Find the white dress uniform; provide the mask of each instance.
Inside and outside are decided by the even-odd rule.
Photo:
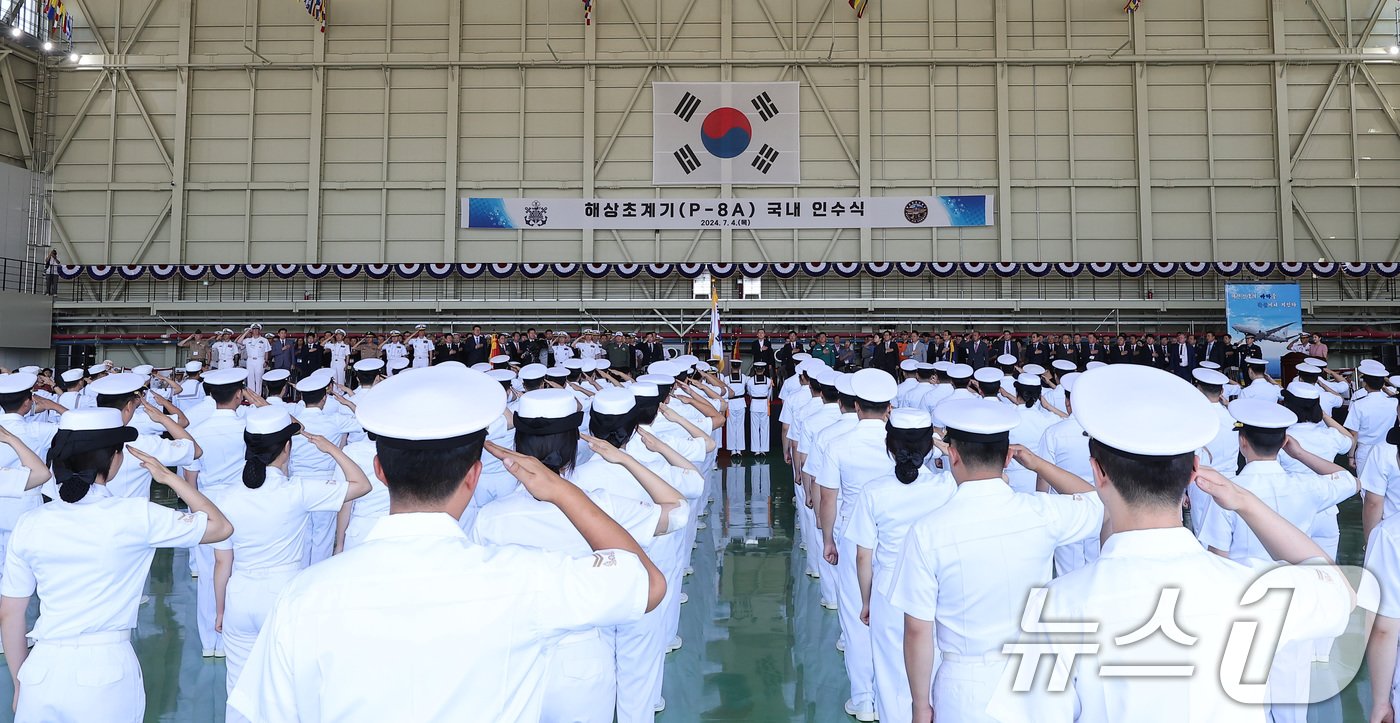
[[[890,603],[889,596],[900,551],[910,527],[918,520],[945,504],[956,492],[956,484],[949,473],[932,471],[923,466],[914,482],[905,484],[892,475],[873,480],[861,491],[845,535],[855,545],[872,551],[872,583],[870,595],[869,624],[873,652],[876,705],[879,720],[883,723],[907,723],[911,718],[912,702],[903,653],[903,612]]]
[[[1344,470],[1324,476],[1311,473],[1293,474],[1286,471],[1277,460],[1256,460],[1245,465],[1238,475],[1225,475],[1237,484],[1253,493],[1269,507],[1305,533],[1311,533],[1314,520],[1320,512],[1347,499],[1356,493],[1356,478]],[[1230,559],[1240,562],[1252,560],[1272,560],[1264,545],[1235,512],[1212,506],[1203,523],[1200,535],[1201,544],[1227,552]]]
[[[235,368],[235,359],[239,352],[239,345],[231,340],[224,341],[217,341],[210,345],[210,351],[214,364],[214,368],[219,370]]]
[[[351,508],[344,535],[343,550],[348,550],[363,543],[365,538],[378,520],[388,515],[390,511],[390,500],[388,489],[374,471],[374,459],[377,454],[377,448],[374,442],[366,440],[347,444],[342,451],[364,471],[370,483],[371,489],[367,494],[351,502]],[[343,471],[337,467],[335,479],[344,479]],[[477,493],[474,498],[481,493],[481,485],[479,481]],[[485,480],[484,472],[480,480]]]
[[[248,370],[248,387],[259,394],[262,394],[262,380],[268,356],[271,352],[271,344],[266,338],[260,335],[254,335],[244,340],[242,347],[244,367]]]
[[[329,367],[333,373],[334,378],[337,384],[345,385],[346,379],[346,368],[352,351],[350,345],[344,342],[333,341],[324,345],[324,349],[330,354]]]
[[[1400,515],[1400,463],[1396,460],[1400,452],[1395,445],[1386,443],[1383,436],[1380,442],[1371,448],[1368,459],[1359,476],[1364,492],[1369,495],[1373,494],[1384,496],[1383,512],[1383,520]]]
[[[749,400],[748,405],[750,430],[749,437],[749,450],[757,454],[768,454],[771,444],[769,400],[772,390],[771,380],[767,377],[748,376],[745,383],[745,389]]]
[[[1358,473],[1364,473],[1366,466],[1369,462],[1371,449],[1384,442],[1385,435],[1396,423],[1398,399],[1382,393],[1374,393],[1352,401],[1344,426],[1357,434],[1356,460]]]
[[[240,486],[245,459],[246,446],[243,438],[245,422],[234,409],[216,409],[208,418],[187,430],[203,450],[202,456],[184,468],[198,473],[196,480],[198,489],[211,499],[215,492],[236,484]],[[216,604],[214,589],[214,545],[200,545],[191,551],[199,577],[196,587],[197,628],[203,651],[225,650],[219,633],[215,630]]]
[[[562,366],[564,361],[574,358],[574,348],[565,344],[556,344],[549,347],[555,366]]]
[[[751,379],[748,375],[730,373],[723,378],[728,389],[728,411],[726,423],[724,428],[726,449],[732,452],[741,452],[748,451],[746,429],[748,413],[747,386]]]
[[[558,642],[546,672],[541,723],[584,723],[613,720],[618,698],[615,635],[612,629],[593,628],[569,634]],[[590,546],[556,506],[535,499],[527,490],[520,489],[483,507],[468,538],[475,543],[490,547],[518,545],[579,557],[591,554]],[[586,492],[599,508],[632,535],[644,549],[650,545],[661,517],[661,508],[647,501],[612,494],[603,490]]]
[[[305,551],[309,538],[309,514],[339,511],[347,496],[348,484],[344,479],[315,479],[289,478],[279,469],[268,466],[264,484],[255,490],[240,482],[210,490],[209,497],[235,527],[230,539],[212,545],[216,549],[233,551],[233,569],[225,593],[223,624],[223,645],[226,652],[227,689],[231,693],[242,671],[265,619],[283,588],[304,566]],[[230,710],[228,720],[240,720],[236,711]]]
[[[815,479],[822,473],[828,451],[832,445],[841,443],[847,435],[855,430],[860,420],[857,413],[844,413],[836,421],[817,432],[802,470]],[[818,576],[821,599],[835,603],[839,600],[835,575],[820,575],[820,571],[829,569],[823,558],[823,541],[821,531],[815,528],[815,513],[802,516],[804,526],[809,519],[814,526],[803,530],[803,539],[806,544],[806,561],[808,574]],[[767,465],[760,468],[766,471]]]
[[[1239,392],[1238,397],[1242,399],[1259,399],[1277,402],[1280,396],[1279,387],[1265,379],[1261,378],[1257,378],[1252,381]]]
[[[47,459],[47,453],[58,428],[56,424],[37,421],[27,421],[18,414],[0,414],[0,425],[22,440],[41,459]],[[2,558],[10,536],[22,514],[41,506],[43,502],[41,491],[36,489],[19,492],[14,496],[0,496],[0,558]],[[0,469],[23,469],[18,457],[9,445],[0,445]]]
[[[828,564],[822,569],[823,577],[834,575],[836,584],[838,612],[845,643],[844,661],[851,687],[851,699],[858,709],[874,702],[874,662],[870,628],[860,620],[861,596],[856,564],[856,544],[844,534],[866,483],[894,474],[894,463],[885,449],[886,423],[879,419],[862,419],[850,434],[827,448],[822,470],[816,477],[817,484],[823,488],[823,494],[838,493],[835,523],[832,531],[838,554],[838,562],[834,569]],[[809,549],[816,546],[809,542]]]
[[[409,354],[408,348],[400,342],[387,342],[381,347],[381,351],[384,355],[386,363],[386,373],[392,374],[392,362],[398,359],[406,359]]]
[[[1346,435],[1330,427],[1324,422],[1295,424],[1289,428],[1287,434],[1297,441],[1305,450],[1329,462],[1339,455],[1344,455],[1351,449],[1351,439]],[[1340,536],[1339,526],[1337,520],[1338,508],[1334,505],[1319,512],[1313,522],[1309,536],[1327,553],[1330,559],[1336,559]],[[1301,475],[1312,475],[1311,470],[1281,450],[1277,459],[1286,473]]]
[[[1041,440],[1047,429],[1061,421],[1061,417],[1047,410],[1038,403],[1029,408],[1022,404],[1011,405],[1022,421],[1010,432],[1010,443],[1023,445],[1038,455],[1043,456],[1044,452],[1040,446]],[[1007,468],[1007,473],[1011,486],[1015,491],[1023,493],[1034,493],[1036,489],[1036,474],[1026,469],[1014,460]]]
[[[113,497],[103,485],[93,485],[84,498],[73,504],[59,499],[21,516],[11,537],[0,582],[0,595],[23,599],[39,593],[42,611],[29,636],[36,643],[17,675],[20,687],[15,718],[17,722],[100,721],[107,723],[140,723],[145,715],[145,692],[139,663],[130,642],[130,631],[136,627],[140,599],[156,549],[166,547],[195,547],[203,537],[207,524],[206,514],[182,512],[139,499]]]
[[[1054,548],[1099,534],[1103,519],[1103,506],[1096,494],[1066,496],[1017,494],[1000,478],[962,482],[950,501],[913,525],[905,539],[889,597],[895,607],[916,618],[936,623],[937,648],[943,656],[933,684],[933,704],[937,720],[967,723],[990,720],[985,709],[996,693],[997,682],[1007,661],[1002,645],[1018,638],[1022,608],[1031,589],[1045,584],[1049,579]]]
[[[506,469],[499,459],[489,454],[483,454],[481,461],[482,468],[477,486],[471,500],[459,521],[464,532],[469,531],[481,507],[493,500],[513,493],[519,486],[519,482]],[[504,415],[493,421],[488,428],[487,439],[507,449],[514,449],[514,430],[508,427]],[[371,476],[372,483],[376,477]]]
[[[854,430],[855,424],[842,422],[843,415],[838,404],[826,404],[818,397],[797,412],[802,424],[793,424],[789,430],[798,434],[797,448],[806,458],[802,471],[815,470],[808,472],[820,486],[819,474],[830,471],[824,467],[830,451],[833,437],[825,431],[832,427]],[[815,505],[808,506],[806,487],[798,485],[795,490],[798,503],[797,509],[802,539],[806,544],[807,568],[818,577],[821,591],[821,601],[835,605],[839,604],[838,577],[824,558],[824,538],[818,522],[818,510]],[[826,443],[820,446],[816,440],[820,437]]]
[[[118,472],[106,485],[107,492],[114,497],[133,498],[145,501],[150,499],[150,487],[152,478],[134,455],[124,453]],[[141,435],[128,445],[157,458],[164,467],[186,467],[194,461],[194,444],[188,440],[166,440],[153,435]],[[42,486],[43,494],[53,499],[59,499],[58,484],[51,480]]]
[[[1053,425],[1045,431],[1040,444],[1040,455],[1058,467],[1074,474],[1093,486],[1095,482],[1091,466],[1088,439],[1081,424],[1072,416]],[[1054,554],[1056,576],[1060,576],[1079,568],[1097,559],[1100,549],[1099,536],[1092,536],[1079,542],[1057,547]]]
[[[298,435],[292,439],[292,449],[289,464],[289,476],[293,478],[326,480],[335,478],[338,466],[334,458],[318,449],[303,437]],[[324,437],[337,445],[341,444],[346,436],[361,429],[355,418],[348,413],[328,411],[312,407],[302,410],[294,415],[305,431]],[[319,510],[311,514],[310,539],[305,549],[305,565],[311,565],[330,557],[333,551],[337,509],[330,511]]]
[[[1400,618],[1400,517],[1387,516],[1372,532],[1366,546],[1365,567],[1375,575],[1380,585],[1380,602],[1376,614],[1391,618]],[[1400,665],[1397,665],[1392,678],[1389,698],[1392,706],[1400,710]]]
[[[183,412],[187,412],[202,401],[206,397],[202,381],[194,377],[190,377],[181,381],[181,392],[172,398],[172,403]]]
[[[411,339],[408,345],[413,354],[412,359],[411,368],[423,368],[431,365],[431,356],[435,347],[431,340],[423,336],[419,336]]]

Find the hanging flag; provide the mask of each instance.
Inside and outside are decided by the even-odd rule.
[[[862,17],[865,9],[868,3],[868,0],[848,0],[849,5],[855,10],[858,19]]]
[[[592,6],[593,4],[592,0],[582,0],[584,15],[585,25],[591,25]]]
[[[721,364],[716,373],[722,372],[724,355],[721,335],[720,316],[718,305],[717,287],[712,279],[711,284],[711,312],[709,338],[710,358],[721,360]]]
[[[328,9],[326,4],[328,0],[304,0],[304,4],[307,11],[313,19],[320,22],[320,32],[325,32],[328,19]]]
[[[1124,12],[1130,14],[1134,13],[1141,8],[1142,0],[1128,0],[1124,7]]]
[[[694,186],[727,184],[760,185],[798,185],[800,180],[799,83],[794,82],[720,83],[679,83],[653,83],[653,184]]]
[[[42,16],[48,20],[48,38],[58,38],[71,43],[72,17],[68,11],[63,0],[44,0],[41,10]]]

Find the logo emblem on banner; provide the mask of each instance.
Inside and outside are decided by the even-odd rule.
[[[800,179],[799,86],[796,82],[773,83],[653,83],[653,182],[658,185],[797,185]]]

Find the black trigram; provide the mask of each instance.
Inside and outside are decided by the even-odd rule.
[[[688,175],[701,166],[701,162],[688,144],[673,153],[674,158],[675,158],[683,171]]]
[[[770,170],[780,155],[780,153],[765,143],[757,153],[751,165],[760,172],[766,175]]]
[[[699,98],[686,91],[673,113],[684,121],[688,123],[699,108],[701,103]]]
[[[751,103],[758,112],[762,120],[766,122],[779,113],[779,109],[773,102],[767,92],[764,92],[751,100]]]

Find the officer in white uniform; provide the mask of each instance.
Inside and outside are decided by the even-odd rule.
[[[722,378],[727,388],[728,406],[728,414],[724,431],[726,448],[732,454],[741,454],[748,451],[746,432],[748,413],[747,386],[751,377],[743,373],[741,359],[735,358],[730,361],[731,371]]]
[[[1266,360],[1254,357],[1244,359],[1250,382],[1240,390],[1238,398],[1245,399],[1259,399],[1276,403],[1279,397],[1279,387],[1268,378],[1266,371]]]
[[[205,388],[216,407],[205,419],[189,428],[189,432],[202,449],[202,456],[185,467],[184,477],[205,495],[215,499],[217,491],[237,483],[241,478],[245,458],[244,419],[240,412],[248,373],[246,369],[234,368],[207,373],[205,380]],[[190,552],[195,562],[197,628],[204,657],[224,657],[225,650],[216,627],[216,607],[214,564],[214,546],[201,545]]]
[[[243,364],[248,373],[247,385],[251,389],[261,392],[263,376],[267,365],[267,359],[271,352],[271,342],[262,335],[262,324],[255,323],[247,331],[241,345]]]
[[[1014,383],[1014,403],[1012,407],[1022,420],[1010,433],[1011,443],[1026,447],[1039,456],[1045,456],[1045,451],[1040,445],[1042,437],[1049,428],[1063,419],[1040,404],[1042,391],[1041,380],[1037,375],[1022,373]],[[1011,487],[1018,492],[1031,493],[1037,490],[1037,477],[1014,460],[1008,467],[1007,472]],[[1062,376],[1059,390],[1062,400],[1068,400],[1068,390],[1064,388]]]
[[[426,336],[426,325],[418,324],[413,335],[408,342],[408,346],[412,354],[411,368],[423,368],[430,366],[433,352],[435,348],[433,342]]]
[[[219,332],[218,340],[209,346],[215,369],[230,369],[236,366],[236,359],[240,352],[240,346],[231,339],[232,329],[224,329]]]
[[[1357,443],[1353,458],[1353,467],[1363,475],[1369,462],[1371,449],[1381,443],[1389,429],[1396,425],[1398,399],[1382,392],[1386,383],[1387,369],[1377,362],[1366,360],[1361,363],[1358,368],[1363,388],[1369,392],[1362,398],[1353,398],[1344,426],[1356,433]]]
[[[342,329],[336,329],[332,340],[324,345],[324,349],[329,353],[329,368],[332,372],[336,383],[343,386],[346,382],[346,370],[352,350],[350,346],[346,341],[346,331]]]
[[[23,722],[72,721],[139,723],[145,716],[145,694],[139,664],[130,642],[131,629],[136,626],[139,601],[157,547],[190,547],[227,538],[233,528],[219,510],[193,486],[132,446],[128,455],[121,450],[138,437],[115,408],[69,411],[62,416],[49,454],[59,483],[54,501],[24,515],[16,525],[7,549],[0,591],[0,629],[6,661],[17,682],[15,720]],[[184,512],[139,499],[117,497],[107,491],[105,482],[115,474],[124,456],[139,456],[148,474],[155,474],[181,497],[192,511]],[[35,592],[42,598],[41,613],[32,631],[25,633],[25,612]],[[32,651],[27,646],[26,637],[35,641]]]
[[[1354,443],[1351,433],[1329,416],[1322,402],[1323,392],[1316,384],[1294,381],[1284,388],[1282,404],[1298,417],[1299,422],[1288,428],[1287,434],[1304,449],[1324,460],[1332,461],[1349,453]],[[1340,536],[1340,530],[1337,520],[1338,508],[1334,505],[1318,513],[1309,535],[1332,559],[1336,559]],[[1277,459],[1285,471],[1291,474],[1309,474],[1310,469],[1281,450]]]
[[[295,413],[296,419],[308,433],[326,438],[337,447],[343,447],[349,434],[362,431],[351,410],[342,408],[331,412],[327,404],[330,375],[319,371],[298,382],[295,387],[302,396],[302,408]],[[293,437],[289,474],[291,478],[327,480],[335,476],[337,460],[314,445],[304,436]],[[319,510],[311,514],[309,543],[306,547],[305,565],[314,564],[330,556],[333,552],[336,526],[336,510],[327,511]]]
[[[499,384],[480,373],[440,365],[390,379],[370,390],[356,405],[363,427],[375,435],[380,469],[399,510],[376,523],[366,543],[308,569],[289,583],[270,613],[229,701],[233,708],[252,720],[378,722],[411,716],[419,721],[538,720],[548,650],[567,632],[636,621],[665,594],[664,578],[632,538],[576,488],[548,470],[538,460],[490,446],[535,497],[556,504],[595,551],[581,558],[517,547],[483,548],[467,541],[457,522],[470,499],[479,474],[478,455],[488,426],[503,414],[505,398]],[[365,650],[375,650],[375,665],[365,665]]]
[[[407,360],[409,353],[408,349],[402,342],[402,332],[395,330],[390,331],[389,341],[384,344],[381,349],[387,367],[392,375],[395,370],[394,364],[396,360],[401,359]]]
[[[911,525],[947,502],[956,490],[956,484],[947,472],[933,472],[924,464],[933,447],[932,420],[923,409],[898,408],[891,411],[886,434],[886,450],[894,461],[894,474],[873,480],[861,490],[844,536],[855,544],[862,599],[860,618],[869,625],[873,652],[877,719],[884,723],[908,723],[911,719],[912,702],[903,651],[903,613],[889,603],[889,595],[900,550]]]
[[[750,374],[745,383],[749,414],[749,432],[748,449],[756,455],[765,455],[769,452],[771,444],[770,412],[769,407],[773,387],[767,363],[759,361],[753,363],[750,368]]]
[[[19,372],[0,376],[0,428],[18,440],[21,446],[37,457],[41,467],[58,428],[58,424],[26,418],[36,409],[62,409],[57,405],[37,397],[32,391],[37,378],[32,373]],[[43,498],[37,486],[47,481],[50,476],[46,474],[44,478],[10,496],[0,494],[0,556],[2,556],[11,532],[21,515],[40,506]],[[16,448],[11,440],[0,447],[0,470],[17,469],[23,467],[22,449]]]
[[[938,720],[967,722],[990,721],[985,709],[997,692],[997,681],[1008,658],[1001,647],[1015,638],[1028,592],[1049,580],[1054,548],[1099,534],[1103,521],[1103,507],[1092,486],[1022,449],[1009,448],[1009,431],[1021,421],[1015,411],[1005,404],[988,400],[952,400],[939,405],[938,418],[945,424],[951,472],[959,487],[950,501],[912,525],[901,551],[889,602],[906,613],[904,643],[913,704],[913,720],[926,723],[936,714]],[[1032,471],[1046,479],[1061,495],[1016,494],[1001,476],[1013,453]],[[937,647],[943,656],[934,679],[932,694],[922,684],[933,672],[935,623],[937,628]]]
[[[861,587],[856,567],[856,543],[844,534],[861,493],[869,481],[893,475],[895,462],[885,450],[886,424],[890,403],[897,395],[897,384],[888,373],[878,369],[863,369],[852,375],[851,384],[857,400],[859,421],[851,433],[826,449],[822,469],[814,478],[822,489],[819,498],[819,516],[824,549],[823,558],[829,566],[821,574],[835,576],[838,611],[845,648],[844,661],[851,687],[851,697],[845,705],[846,712],[861,721],[875,721],[874,662],[870,627],[859,617],[862,608]]]
[[[1070,684],[1062,694],[1046,693],[1042,676],[1030,693],[1010,693],[1010,682],[1021,664],[1033,664],[1033,654],[1011,659],[990,713],[1002,722],[1087,723],[1221,721],[1264,723],[1264,706],[1240,704],[1227,694],[1221,680],[1242,681],[1237,670],[1229,679],[1221,668],[1226,643],[1237,626],[1244,593],[1267,568],[1250,568],[1205,552],[1180,522],[1180,498],[1191,478],[1216,499],[1217,506],[1237,513],[1269,547],[1273,557],[1295,563],[1316,559],[1320,566],[1312,569],[1284,566],[1269,573],[1279,587],[1294,586],[1291,603],[1309,614],[1288,615],[1282,638],[1288,641],[1342,632],[1351,608],[1351,591],[1341,573],[1330,565],[1316,545],[1257,498],[1200,464],[1194,454],[1215,435],[1216,421],[1208,403],[1185,382],[1166,371],[1122,363],[1085,373],[1073,387],[1075,415],[1090,436],[1096,479],[1114,531],[1097,561],[1053,581],[1028,606],[1032,621],[1097,622],[1095,632],[1058,634],[1041,650]],[[1260,629],[1278,630],[1289,600],[1283,594],[1251,607],[1250,619],[1260,618]],[[1194,674],[1184,677],[1159,676],[1147,681],[1130,673],[1144,666],[1172,666],[1194,665]],[[1071,646],[1096,643],[1097,659],[1070,652]],[[1121,665],[1127,673],[1111,672],[1109,665]]]
[[[337,462],[337,476],[324,479],[305,479],[287,476],[292,439],[302,431],[287,413],[287,408],[267,406],[249,412],[240,440],[245,450],[235,482],[212,489],[209,496],[235,526],[231,538],[215,544],[216,570],[211,576],[220,591],[216,614],[226,653],[226,686],[230,693],[236,683],[266,617],[282,588],[303,568],[308,532],[308,514],[334,511],[369,492],[370,483],[362,468],[322,436],[307,435],[308,441]],[[226,711],[228,721],[246,720],[235,709]]]

